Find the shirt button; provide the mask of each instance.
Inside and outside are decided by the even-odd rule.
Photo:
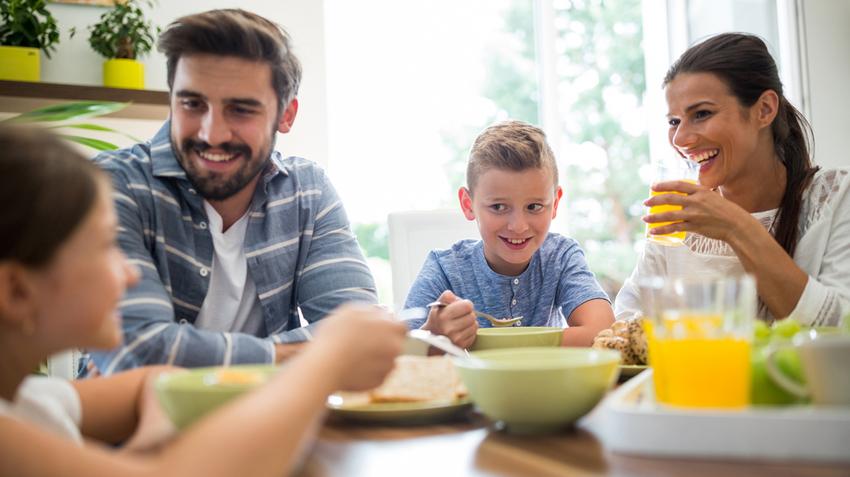
[[[199,224],[199,226],[202,230],[206,230],[207,228],[207,223],[205,221],[201,221]]]
[[[205,277],[207,277],[209,273],[209,270],[206,268],[205,267],[201,267],[199,271],[200,276]]]
[[[184,324],[188,324],[188,320],[184,319],[180,319],[182,320],[179,320],[179,324],[184,325]]]
[[[514,285],[519,284],[519,279],[517,278],[516,277],[513,281],[513,283],[516,284]]]
[[[517,300],[515,299],[513,299],[511,303],[513,304],[511,305],[515,305],[517,304]]]

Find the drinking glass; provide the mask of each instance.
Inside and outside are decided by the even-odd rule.
[[[653,163],[654,175],[653,183],[675,180],[682,180],[693,183],[697,183],[700,168],[694,163],[678,156],[662,157]],[[684,231],[676,232],[660,235],[650,235],[650,229],[673,223],[673,222],[647,223],[645,235],[647,239],[665,246],[678,246],[683,244],[686,235]],[[649,211],[650,214],[681,210],[682,206],[665,204],[651,207]],[[669,191],[655,191],[650,188],[650,196],[673,193],[683,195],[681,192]]]
[[[705,276],[684,278],[654,277],[639,283],[645,328],[648,342],[649,363],[653,370],[655,397],[658,402],[675,406],[713,408],[740,408],[749,405],[750,377],[750,354],[753,322],[756,314],[756,290],[753,278],[748,275],[734,276]]]

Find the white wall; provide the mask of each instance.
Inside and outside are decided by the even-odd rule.
[[[850,109],[850,95],[847,91],[847,83],[850,78],[850,0],[800,0],[803,13],[804,61],[807,66],[807,86],[804,91],[804,101],[815,135],[815,163],[825,167],[850,166],[850,155],[844,142],[850,132],[850,123],[847,116]]]
[[[150,16],[158,26],[164,27],[180,16],[216,8],[242,8],[264,16],[284,27],[292,37],[296,54],[302,62],[304,72],[299,97],[300,109],[292,132],[278,137],[277,148],[286,154],[303,156],[326,166],[328,162],[326,72],[324,22],[324,0],[243,0],[238,2],[231,0],[160,0]],[[96,22],[105,9],[101,7],[49,3],[48,7],[56,18],[61,31],[61,42],[50,60],[42,59],[42,82],[100,85],[102,72],[101,66],[103,59],[89,47],[87,26]],[[140,60],[145,64],[146,89],[167,90],[165,57],[157,52],[153,52]],[[114,121],[105,122],[125,128],[138,137],[147,138],[155,132],[162,123],[149,121]],[[76,27],[79,33],[71,40],[68,33],[71,27]]]

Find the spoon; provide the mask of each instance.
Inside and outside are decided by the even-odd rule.
[[[422,341],[451,355],[457,357],[467,359],[471,358],[468,351],[453,344],[447,337],[440,335],[435,335],[426,330],[419,329],[415,329],[408,332],[409,337]]]
[[[523,317],[521,316],[512,318],[500,319],[482,311],[474,310],[474,312],[476,315],[486,319],[492,323],[496,327],[510,326],[521,321]],[[435,301],[426,305],[427,308],[438,307],[444,307],[448,305],[440,301]]]

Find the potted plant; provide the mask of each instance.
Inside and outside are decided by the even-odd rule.
[[[55,44],[59,42],[59,34],[55,19],[51,13],[46,7],[46,0],[1,0],[0,5],[0,79],[38,82],[40,78],[40,60],[39,49],[43,50],[46,56],[50,59],[50,52],[55,49]]]
[[[144,67],[137,59],[151,51],[155,41],[154,37],[161,30],[146,19],[140,2],[152,8],[154,5],[152,0],[127,0],[116,4],[113,8],[101,15],[99,21],[89,27],[89,43],[94,50],[106,59],[103,69],[104,86],[137,89],[144,89]]]

